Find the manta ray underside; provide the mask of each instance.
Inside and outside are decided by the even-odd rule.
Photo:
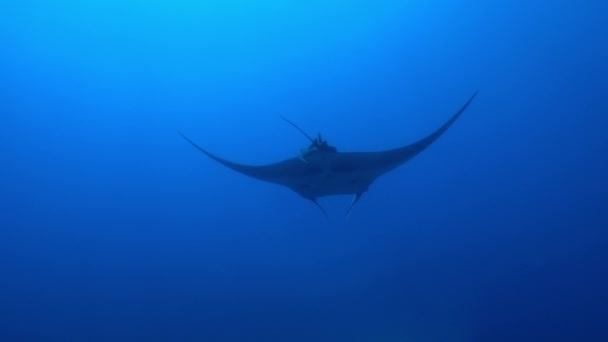
[[[335,148],[327,149],[313,149],[306,154],[289,159],[266,165],[245,165],[226,160],[209,152],[195,143],[184,135],[179,133],[192,145],[212,159],[237,172],[257,179],[285,186],[291,189],[303,197],[315,203],[325,214],[325,210],[319,205],[317,199],[324,196],[347,194],[354,195],[352,202],[347,214],[351,212],[354,205],[368,189],[375,180],[382,175],[406,162],[427,148],[435,141],[454,123],[470,104],[477,93],[474,93],[468,100],[451,118],[435,131],[417,142],[389,150],[373,152],[338,152]],[[319,135],[319,140],[309,138],[315,144],[322,141]]]

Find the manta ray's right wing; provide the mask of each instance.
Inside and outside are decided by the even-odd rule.
[[[371,183],[377,177],[401,165],[420,153],[427,148],[449,129],[467,108],[475,97],[477,93],[476,91],[461,108],[446,122],[432,133],[416,142],[397,148],[389,150],[373,152],[359,152],[343,153],[335,161],[334,168],[345,171],[359,173],[363,179],[365,179]]]

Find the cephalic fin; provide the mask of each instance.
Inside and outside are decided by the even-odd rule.
[[[350,214],[354,206],[360,199],[363,193],[364,192],[360,192],[360,193],[355,194],[352,201],[350,206],[346,215],[348,217]]]
[[[296,154],[296,157],[300,159],[303,163],[308,164],[308,160],[307,162],[306,160],[302,154]]]
[[[312,202],[316,204],[325,216],[328,217],[327,213],[324,208],[320,205],[316,198],[311,199]]]

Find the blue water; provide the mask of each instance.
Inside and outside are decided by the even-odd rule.
[[[608,135],[608,2],[598,0],[576,1],[244,1],[27,0],[2,3],[0,21],[0,341],[607,341],[608,295]],[[398,147],[427,135],[448,119],[477,88],[480,93],[460,119],[435,144],[408,163],[377,180],[346,219],[350,196],[321,198],[330,218],[288,189],[242,176],[208,159],[179,137],[177,129],[220,156],[243,163],[264,164],[291,157],[309,142],[279,117],[285,115],[313,134],[320,132],[341,151],[370,151]]]

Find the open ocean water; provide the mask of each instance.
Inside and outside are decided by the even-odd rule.
[[[410,1],[178,0],[170,1],[102,0],[4,1],[0,6],[0,341],[295,341],[410,341],[608,341],[608,2],[597,0],[571,1]],[[321,133],[340,151],[378,151],[414,142],[440,127],[478,89],[478,96],[450,129],[422,154],[378,179],[345,218],[351,196],[320,197],[328,218],[315,205],[287,188],[245,177],[209,159],[180,138],[179,130],[211,152],[240,163],[261,165],[293,157],[310,142],[280,118],[284,115],[311,134]]]

